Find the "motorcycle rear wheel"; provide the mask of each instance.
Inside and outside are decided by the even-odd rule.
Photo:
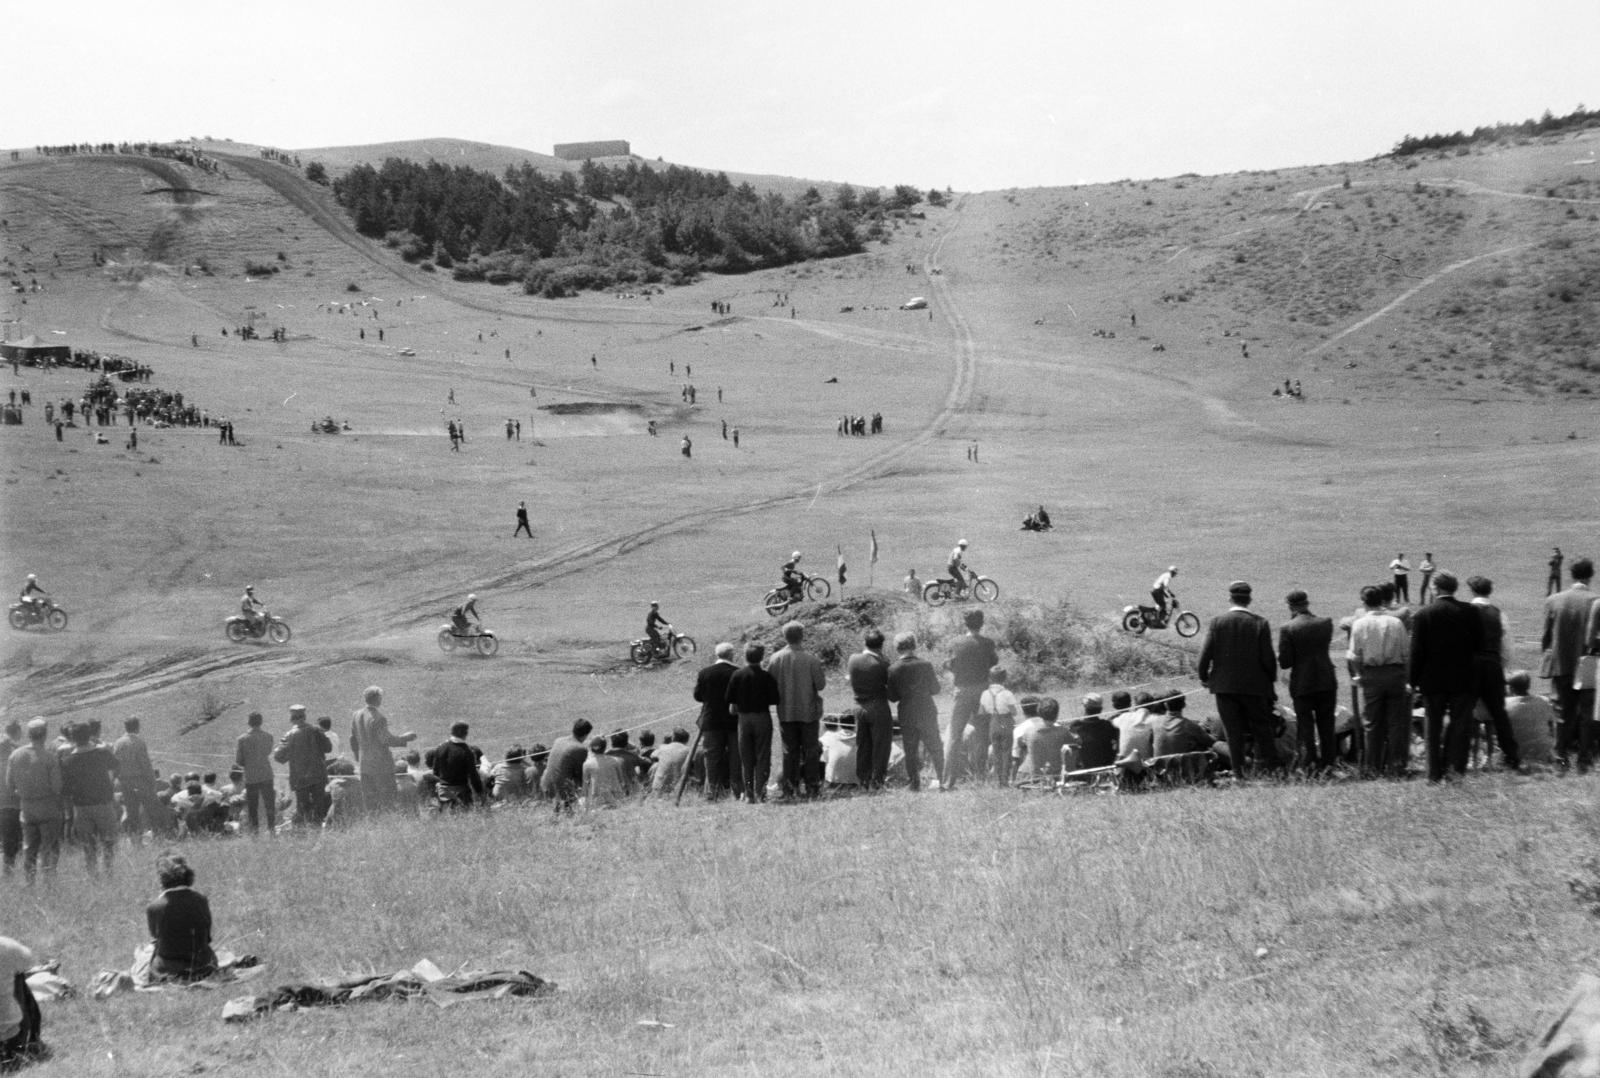
[[[931,581],[924,588],[922,594],[923,599],[931,606],[941,606],[949,599],[949,593],[944,583],[940,581]]]
[[[1125,613],[1120,624],[1124,630],[1136,634],[1142,634],[1146,627],[1144,618],[1141,612],[1136,609]]]
[[[231,621],[225,624],[225,636],[234,643],[244,643],[248,636],[248,628],[240,621]]]
[[[630,647],[630,659],[639,666],[646,666],[650,664],[653,658],[651,644],[647,641],[634,641]]]
[[[779,588],[768,591],[763,601],[763,607],[768,615],[776,617],[785,612],[790,604],[790,598],[787,589]]]

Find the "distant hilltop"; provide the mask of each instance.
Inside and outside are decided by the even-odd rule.
[[[630,156],[630,143],[625,140],[603,140],[556,144],[552,150],[555,157],[570,161],[579,161],[599,157]]]

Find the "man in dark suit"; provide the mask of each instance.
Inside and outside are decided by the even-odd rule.
[[[1425,697],[1425,745],[1429,782],[1442,782],[1447,769],[1464,775],[1471,739],[1478,681],[1476,657],[1482,646],[1483,628],[1477,609],[1454,598],[1458,583],[1454,573],[1440,570],[1432,581],[1435,599],[1416,613],[1413,619],[1410,660],[1410,684]]]
[[[1198,680],[1214,694],[1218,713],[1224,728],[1235,775],[1244,774],[1246,760],[1253,756],[1257,769],[1275,770],[1281,766],[1273,733],[1273,718],[1270,705],[1275,698],[1276,664],[1268,621],[1248,609],[1253,590],[1247,582],[1237,580],[1229,586],[1230,610],[1212,619],[1198,663]]]
[[[1311,614],[1307,592],[1295,589],[1285,597],[1292,619],[1279,628],[1278,665],[1288,671],[1289,693],[1295,710],[1301,767],[1308,771],[1332,768],[1336,759],[1335,712],[1337,680],[1329,655],[1333,630],[1332,619]]]
[[[1595,728],[1592,719],[1595,697],[1593,685],[1579,691],[1573,684],[1579,660],[1588,651],[1585,630],[1590,611],[1598,598],[1590,586],[1593,575],[1593,562],[1588,558],[1579,558],[1570,563],[1571,587],[1546,598],[1544,624],[1541,645],[1544,652],[1539,675],[1550,680],[1556,695],[1560,722],[1557,739],[1557,757],[1568,764],[1573,750],[1577,750],[1577,767],[1580,774],[1588,771],[1594,755]]]
[[[726,704],[728,683],[737,668],[733,660],[735,650],[733,644],[724,641],[715,647],[716,661],[699,672],[692,698],[702,705],[698,721],[705,754],[705,795],[708,800],[718,800],[732,791],[736,797],[742,788],[742,776],[737,760],[737,719],[728,713]]]

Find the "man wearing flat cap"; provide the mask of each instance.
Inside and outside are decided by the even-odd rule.
[[[1311,614],[1307,593],[1297,589],[1287,594],[1286,601],[1292,618],[1279,629],[1278,664],[1288,672],[1289,691],[1295,714],[1301,767],[1308,772],[1331,769],[1336,761],[1335,711],[1337,691],[1337,679],[1329,654],[1333,630],[1332,619]]]
[[[1230,610],[1212,619],[1198,662],[1198,680],[1215,695],[1218,716],[1223,725],[1235,774],[1243,775],[1246,761],[1252,757],[1256,769],[1277,770],[1280,764],[1273,734],[1273,718],[1270,704],[1275,698],[1276,663],[1269,624],[1266,619],[1248,609],[1253,591],[1247,582],[1237,580],[1229,586]]]

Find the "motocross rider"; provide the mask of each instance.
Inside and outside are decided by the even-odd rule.
[[[659,601],[651,601],[645,624],[645,630],[650,639],[653,651],[659,652],[665,647],[660,627],[665,627],[668,632],[673,631],[670,623],[659,611]]]
[[[35,617],[43,613],[42,609],[47,599],[47,592],[37,582],[36,574],[29,573],[27,576],[24,588],[20,592],[19,598],[21,602],[29,606]]]
[[[253,585],[246,585],[240,604],[240,612],[253,632],[259,632],[264,619],[265,604],[255,596]]]
[[[467,596],[465,602],[452,611],[452,630],[455,635],[462,636],[469,635],[472,627],[471,622],[476,622],[481,630],[481,619],[476,607],[477,595],[473,593]]]
[[[787,588],[796,599],[803,598],[804,575],[796,568],[802,556],[801,551],[797,550],[792,553],[791,558],[781,567],[782,585]]]
[[[947,565],[947,573],[951,576],[958,591],[964,593],[967,587],[967,573],[964,561],[964,555],[969,544],[967,540],[962,537],[951,551]]]
[[[1178,569],[1175,565],[1171,566],[1154,581],[1151,590],[1152,597],[1157,606],[1160,618],[1163,623],[1167,620],[1172,607],[1176,605],[1176,596],[1171,587],[1172,580],[1178,574]]]

